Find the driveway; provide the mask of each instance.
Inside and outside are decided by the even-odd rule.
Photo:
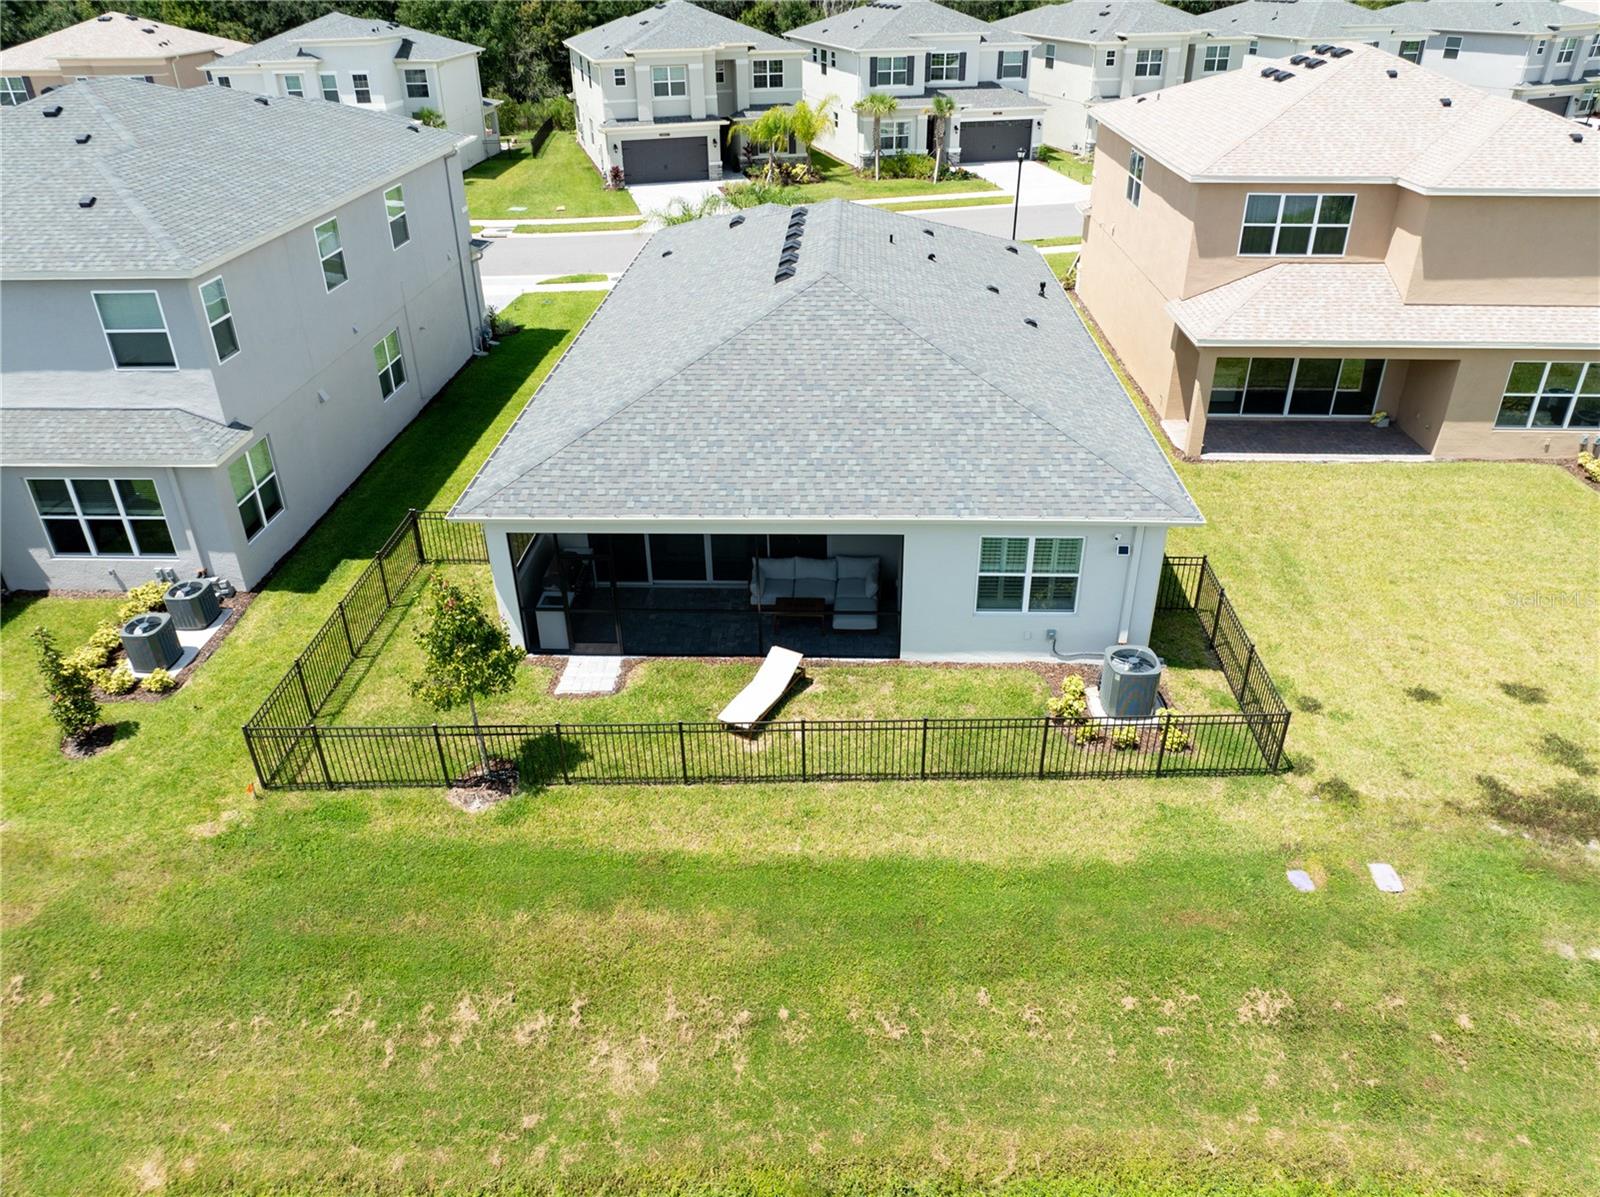
[[[706,196],[719,193],[721,181],[692,180],[688,181],[655,184],[631,185],[627,188],[641,212],[647,215],[665,210],[677,200],[681,199],[691,205],[698,205]]]
[[[1021,198],[1023,206],[1074,204],[1088,197],[1090,188],[1038,162],[1028,161],[1022,164]],[[1008,194],[1014,194],[1017,189],[1017,164],[1013,161],[981,163],[965,166],[968,171],[998,186]]]

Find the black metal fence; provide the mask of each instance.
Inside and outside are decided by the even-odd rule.
[[[523,784],[676,784],[862,780],[1115,778],[1266,773],[1281,768],[1290,714],[1208,562],[1203,556],[1165,559],[1156,608],[1193,612],[1241,707],[1237,714],[1164,715],[1137,723],[1100,718],[1072,724],[1043,717],[768,721],[744,738],[712,722],[623,724],[453,725],[358,727],[317,725],[317,717],[401,593],[426,563],[486,563],[487,549],[478,526],[449,523],[441,513],[412,511],[400,524],[243,730],[262,787],[322,789],[452,785],[470,773],[483,757],[516,763]]]

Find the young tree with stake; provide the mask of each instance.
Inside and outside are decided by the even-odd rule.
[[[478,596],[453,584],[437,573],[429,583],[423,624],[416,634],[427,661],[427,673],[412,683],[412,693],[440,710],[450,710],[465,704],[470,709],[480,756],[481,780],[488,781],[491,771],[489,755],[476,710],[476,699],[510,691],[523,655],[511,642],[504,623],[486,612]]]
[[[67,740],[78,742],[100,722],[101,709],[93,694],[93,685],[87,671],[66,665],[51,633],[44,628],[36,628],[32,634],[37,647],[40,674],[44,680],[50,715]]]

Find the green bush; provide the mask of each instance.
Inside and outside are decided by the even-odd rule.
[[[1170,753],[1183,752],[1189,750],[1193,743],[1192,734],[1185,728],[1175,723],[1168,722],[1166,726],[1163,741],[1164,751]],[[1157,718],[1170,717],[1176,713],[1165,708],[1161,708],[1156,711]]]
[[[530,123],[527,128],[536,129],[548,119],[557,130],[574,131],[576,127],[575,107],[573,101],[564,95],[553,95],[537,101],[529,106]]]
[[[67,739],[80,739],[100,722],[101,709],[93,694],[91,678],[86,672],[67,668],[52,636],[45,628],[37,628],[32,635],[37,646],[39,669],[45,684],[50,716]]]
[[[108,662],[121,647],[119,625],[108,622],[100,625],[90,636],[80,653],[92,652],[97,654],[96,666],[103,665]]]
[[[1600,483],[1600,459],[1590,452],[1579,452],[1577,459],[1579,467],[1592,482]]]
[[[1125,751],[1139,748],[1139,728],[1132,724],[1121,724],[1116,727],[1112,734],[1111,739],[1112,746],[1118,750]]]
[[[133,674],[128,663],[125,659],[116,668],[99,670],[96,676],[96,682],[102,691],[111,696],[122,696],[130,693],[139,686],[139,681]]]
[[[147,691],[159,694],[166,693],[177,687],[177,681],[169,671],[163,668],[157,668],[149,673],[143,680],[143,686]]]
[[[1102,728],[1097,722],[1085,721],[1076,727],[1074,734],[1077,741],[1082,744],[1094,742],[1100,739],[1102,735]]]
[[[1047,700],[1047,711],[1055,719],[1075,724],[1084,722],[1088,717],[1088,705],[1085,682],[1079,675],[1067,675],[1062,684],[1062,691],[1060,695]]]
[[[106,666],[110,655],[101,653],[88,645],[73,652],[64,659],[63,668],[92,677]]]
[[[444,115],[432,107],[424,106],[415,110],[412,114],[413,118],[423,125],[432,128],[446,128]]]
[[[164,610],[164,596],[168,585],[158,579],[130,589],[127,593],[125,602],[118,608],[117,619],[119,626],[140,615],[153,611]]]
[[[790,205],[800,202],[800,196],[792,189],[778,185],[755,181],[747,183],[730,185],[724,189],[723,194],[728,204],[738,210],[767,204]]]
[[[920,179],[931,180],[935,163],[934,156],[926,154],[903,152],[884,156],[879,164],[879,177],[886,179]],[[947,161],[941,172],[941,181],[971,179],[976,176],[958,167],[951,167]],[[870,158],[860,172],[864,175],[871,175]]]

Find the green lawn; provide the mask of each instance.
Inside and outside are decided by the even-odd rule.
[[[1082,240],[1081,236],[1058,236],[1054,237],[1029,240],[1027,243],[1036,247],[1043,248],[1065,246],[1080,244]]]
[[[534,158],[526,143],[487,159],[465,172],[465,188],[471,219],[539,218],[638,215],[639,209],[627,191],[606,190],[596,169],[571,132],[554,131]]]
[[[898,212],[906,212],[978,206],[989,206],[1006,205],[1012,202],[1011,198],[1006,196],[978,197],[940,200],[912,201],[875,205],[883,210]]]
[[[823,176],[822,181],[798,188],[807,203],[833,198],[866,199],[899,196],[934,195],[944,193],[967,193],[999,190],[995,185],[981,178],[959,179],[943,179],[937,184],[921,179],[872,179],[870,159],[863,174],[859,174],[849,165],[814,148],[811,152],[811,164]]]
[[[553,285],[598,282],[606,281],[608,275],[601,273],[581,273],[556,276],[540,280],[538,285]]]
[[[1041,148],[1038,160],[1052,169],[1076,181],[1087,185],[1092,182],[1093,160],[1092,156],[1081,156],[1049,146]]]
[[[1079,255],[1075,253],[1056,253],[1042,256],[1057,279],[1065,285],[1068,274]]]
[[[8,1193],[424,1192],[928,1193],[1090,1194],[1577,1193],[1600,1189],[1594,1073],[1600,1000],[1600,870],[1586,840],[1600,837],[1593,630],[1596,496],[1559,470],[1531,464],[1180,466],[1210,523],[1173,536],[1168,551],[1208,553],[1296,713],[1285,777],[1158,782],[554,788],[469,818],[426,791],[251,796],[240,725],[407,506],[442,506],[459,491],[600,295],[559,292],[521,299],[508,314],[525,327],[438,398],[282,567],[221,651],[169,702],[108,707],[121,739],[98,759],[70,764],[50,744],[25,635],[42,623],[77,641],[110,609],[107,600],[7,600],[0,629],[4,819],[0,848],[7,989],[0,1091],[7,1134],[0,1176]],[[805,702],[877,703],[866,671],[837,665]],[[708,682],[702,674],[590,704],[597,715]],[[1380,896],[1365,877],[1368,860],[1393,862],[1408,892]],[[911,666],[905,683],[947,697],[950,680]],[[1014,694],[974,693],[974,705],[1035,699],[1020,669]],[[1305,866],[1322,887],[1299,896],[1282,875]]]

